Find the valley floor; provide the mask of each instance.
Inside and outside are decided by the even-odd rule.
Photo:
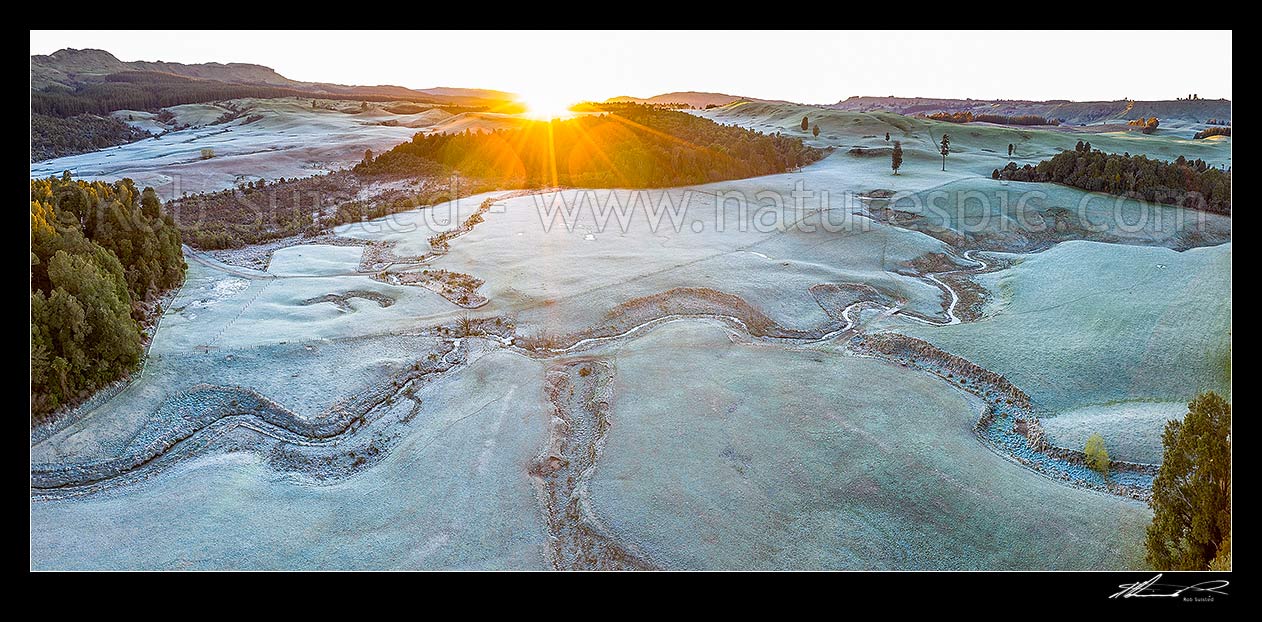
[[[941,172],[928,127],[900,127],[902,116],[828,111],[819,142],[841,148],[800,172],[686,188],[489,193],[335,230],[336,242],[279,246],[234,265],[188,249],[189,277],[159,325],[144,370],[124,389],[33,435],[31,547],[34,568],[287,568],[1128,569],[1143,567],[1143,534],[1152,514],[1141,500],[1160,452],[1159,429],[1199,389],[1230,389],[1230,220],[1043,185],[991,181],[1011,129],[957,136],[961,149]],[[1085,470],[1072,453],[1098,431],[1122,465],[1107,479]],[[904,174],[890,176],[888,158],[851,155],[849,148],[883,149],[888,130],[908,149]],[[479,210],[485,218],[436,254],[426,240]],[[801,120],[800,110],[725,120],[787,129]],[[1015,430],[1019,418],[1041,425],[1050,444],[1039,445]],[[1030,156],[1054,149],[1056,138],[1035,132],[1025,145]],[[1079,213],[1058,230],[1039,228],[1059,207]],[[965,193],[959,210],[927,209]],[[457,304],[466,291],[484,303]],[[1211,156],[1229,162],[1230,145]]]

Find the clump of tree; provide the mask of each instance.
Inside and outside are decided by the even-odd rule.
[[[1010,125],[1049,125],[1056,126],[1062,122],[1058,119],[1051,119],[1036,115],[1005,115],[984,113],[980,114],[975,114],[970,111],[961,111],[957,112],[938,112],[926,115],[929,119],[959,124],[977,122]]]
[[[959,112],[937,112],[925,115],[928,119],[952,123],[968,123],[974,121],[974,114],[968,111],[961,111]]]
[[[898,175],[898,171],[901,167],[903,160],[903,152],[900,141],[895,141],[891,155],[891,165],[894,175]]]
[[[812,133],[814,137],[818,137],[821,131],[819,126],[817,122],[813,127],[812,129]]]
[[[1086,466],[1104,476],[1108,475],[1110,464],[1110,458],[1102,436],[1097,433],[1093,433],[1087,440],[1084,447],[1085,462]]]
[[[31,114],[31,161],[35,162],[65,156],[88,152],[137,141],[152,136],[149,132],[138,129],[118,119],[86,113],[66,118],[60,118],[43,114]]]
[[[1231,127],[1211,127],[1198,132],[1194,135],[1193,139],[1203,139],[1208,137],[1221,135],[1224,136],[1231,136]]]
[[[215,151],[211,148],[202,148],[200,151],[200,159],[204,160],[211,159],[215,157]]]
[[[1010,115],[988,114],[979,114],[974,117],[974,121],[997,124],[1029,126],[1057,126],[1063,122],[1059,119],[1045,117],[1037,115]]]
[[[802,131],[807,131],[809,128],[809,120],[807,116],[803,116],[800,126]]]
[[[656,106],[628,103],[588,105],[589,110],[605,113],[537,123],[491,132],[465,132],[453,134],[416,134],[413,139],[354,167],[354,173],[363,176],[393,175],[410,176],[427,167],[448,168],[477,179],[493,182],[500,187],[586,186],[591,187],[666,187],[765,175],[793,170],[822,158],[826,151],[805,145],[802,140],[777,133],[769,134],[716,123],[704,118]]]
[[[1154,116],[1148,118],[1142,117],[1127,122],[1127,125],[1141,128],[1141,132],[1145,134],[1152,134],[1158,128],[1160,123],[1158,117]]]
[[[418,170],[418,174],[427,177],[418,188],[387,190],[368,200],[358,197],[363,185],[357,176],[347,170],[304,178],[269,180],[262,179],[239,183],[236,187],[216,192],[193,194],[172,201],[169,206],[186,242],[192,246],[204,250],[234,248],[297,235],[315,236],[341,224],[376,218],[454,199],[495,188],[472,180],[463,180],[453,189],[445,169],[436,166]]]
[[[1188,160],[1182,156],[1171,162],[1147,158],[1143,155],[1107,154],[1091,149],[1090,144],[1080,142],[1073,151],[1065,151],[1035,166],[1027,165],[1018,168],[1014,162],[997,171],[998,178],[1016,181],[1060,183],[1090,191],[1111,193],[1156,203],[1168,204],[1226,214],[1231,214],[1231,173],[1210,166],[1202,160]]]
[[[1230,120],[1223,120],[1215,118],[1211,118],[1205,121],[1205,123],[1211,125],[1216,125],[1227,126],[1231,125]]]
[[[182,283],[186,266],[181,253],[179,232],[152,188],[139,192],[129,178],[114,183],[75,181],[67,174],[62,177],[31,180],[31,410],[34,422],[61,406],[76,403],[96,389],[135,369],[142,351],[141,322],[153,314],[159,294]]]
[[[1163,462],[1153,484],[1153,494],[1149,504],[1153,510],[1153,522],[1147,529],[1146,546],[1148,563],[1158,570],[1183,570],[1230,569],[1231,501],[1231,405],[1216,393],[1208,392],[1197,396],[1189,405],[1183,421],[1168,421],[1163,434]]]

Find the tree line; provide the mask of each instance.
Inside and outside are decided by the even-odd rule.
[[[123,72],[105,76],[105,81],[85,84],[73,89],[55,86],[31,93],[31,113],[64,118],[84,114],[104,115],[122,109],[153,111],[168,106],[248,97],[269,98],[292,96],[310,96],[310,93],[286,88],[261,85],[232,84],[213,80],[202,80],[154,72]]]
[[[979,122],[1008,125],[1049,125],[1056,126],[1062,122],[1058,119],[1051,119],[1036,115],[1005,115],[984,113],[980,114],[975,114],[969,111],[953,112],[938,112],[926,115],[926,118],[934,120],[960,124],[964,123]]]
[[[758,132],[651,105],[620,103],[591,105],[592,114],[488,132],[467,131],[456,134],[416,134],[411,141],[357,165],[353,171],[359,175],[411,175],[429,169],[435,163],[474,178],[497,181],[500,187],[578,186],[583,187],[670,187],[778,173],[792,170],[820,159],[825,151],[805,145],[800,138]]]
[[[1213,127],[1207,128],[1196,133],[1193,138],[1196,139],[1202,139],[1218,135],[1227,136],[1231,136],[1231,128],[1229,127]]]
[[[186,242],[196,248],[206,250],[237,248],[297,235],[314,237],[338,225],[373,219],[496,189],[495,185],[479,180],[462,178],[452,185],[452,171],[429,161],[429,168],[417,169],[415,173],[426,178],[418,187],[407,189],[389,189],[369,199],[357,198],[364,182],[354,172],[345,170],[303,178],[249,181],[221,191],[188,195],[169,202],[168,207]],[[372,160],[369,150],[364,160]]]
[[[1107,154],[1091,148],[1090,144],[1079,141],[1075,149],[1063,152],[1034,166],[1028,164],[1019,168],[1014,162],[992,172],[992,178],[1028,182],[1053,182],[1088,190],[1132,197],[1154,203],[1171,204],[1223,214],[1231,214],[1231,172],[1210,166],[1202,160],[1188,160],[1182,156],[1171,162],[1151,159],[1143,155]]]
[[[129,178],[113,183],[72,180],[69,175],[31,181],[31,249],[30,253],[31,305],[31,412],[36,419],[61,406],[78,402],[94,390],[134,370],[142,353],[142,321],[157,314],[155,301],[161,293],[182,283],[186,266],[182,257],[180,234],[151,187],[139,192]]]

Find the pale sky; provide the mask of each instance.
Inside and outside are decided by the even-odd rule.
[[[1172,99],[1196,92],[1203,98],[1231,98],[1232,31],[1002,31],[860,31],[550,31],[402,31],[390,32],[248,31],[31,31],[31,54],[47,54],[65,47],[106,49],[123,61],[244,62],[269,66],[291,79],[362,85],[392,84],[415,88],[442,86],[489,88],[572,100],[599,100],[618,95],[648,96],[679,90],[709,91],[814,104],[834,103],[851,95],[1093,100]]]

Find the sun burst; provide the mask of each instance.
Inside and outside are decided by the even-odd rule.
[[[542,89],[536,92],[525,93],[519,96],[518,102],[524,106],[526,110],[524,114],[529,118],[546,121],[560,118],[561,119],[572,117],[575,113],[570,109],[577,101],[553,89]]]

